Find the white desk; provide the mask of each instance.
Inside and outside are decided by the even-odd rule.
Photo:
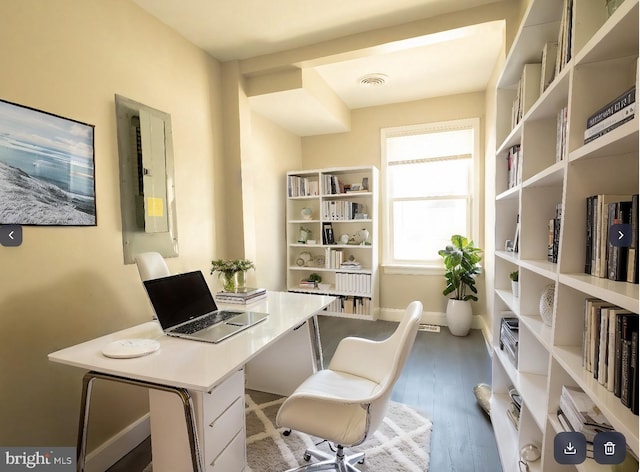
[[[194,470],[225,471],[231,470],[229,464],[244,468],[245,459],[244,426],[244,404],[239,408],[238,396],[244,393],[244,367],[248,366],[247,386],[252,387],[251,364],[257,364],[256,373],[273,380],[273,385],[278,385],[280,377],[284,383],[284,393],[322,365],[315,315],[333,301],[335,297],[277,292],[270,292],[267,298],[249,306],[250,310],[267,312],[271,315],[263,322],[217,344],[206,343],[169,337],[163,334],[157,322],[149,322],[49,354],[51,361],[89,370],[84,382],[78,443],[78,470],[83,470],[91,383],[97,378],[124,382],[149,388],[154,472],[190,470],[189,456],[191,456]],[[160,341],[160,350],[148,356],[132,359],[110,359],[101,354],[102,348],[110,342],[128,338],[150,338]],[[229,438],[229,425],[240,413],[242,417],[242,431],[237,431]],[[276,365],[265,375],[265,359],[281,359],[284,366]],[[264,385],[263,378],[256,374],[255,385]],[[246,309],[234,304],[233,309]],[[303,347],[304,352],[291,352]],[[222,431],[226,436],[220,437]]]

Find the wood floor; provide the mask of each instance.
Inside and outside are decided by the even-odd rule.
[[[491,374],[490,361],[485,343],[480,331],[474,329],[469,336],[460,338],[451,335],[444,326],[439,333],[419,332],[410,357],[394,389],[392,400],[410,405],[433,421],[431,447],[430,472],[498,472],[502,470],[490,421],[478,406],[473,395],[473,386],[481,382],[490,383]],[[396,323],[382,321],[372,322],[319,316],[319,323],[325,366],[332,356],[340,339],[347,336],[359,336],[371,339],[384,339],[395,330]],[[149,438],[106,472],[141,472],[151,459],[150,443]]]

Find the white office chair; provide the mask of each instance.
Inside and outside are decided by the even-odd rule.
[[[144,281],[169,276],[170,272],[162,255],[156,252],[146,252],[135,255],[135,261],[142,281]]]
[[[335,456],[311,449],[305,450],[304,459],[308,461],[312,456],[323,461],[292,469],[288,472],[305,470],[309,471],[333,469],[343,472],[358,472],[354,465],[364,461],[364,452],[345,457],[343,449],[363,443],[377,428],[385,416],[393,386],[399,376],[415,340],[422,311],[422,304],[415,300],[407,308],[400,324],[390,337],[382,341],[374,341],[353,337],[346,338],[341,341],[327,369],[318,371],[302,383],[280,408],[276,420],[278,425],[325,439],[335,444],[337,449]]]

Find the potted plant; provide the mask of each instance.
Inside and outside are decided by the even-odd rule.
[[[510,273],[509,277],[511,281],[511,286],[513,295],[515,298],[519,297],[519,271],[517,270]]]
[[[446,312],[447,323],[451,334],[458,336],[466,336],[471,328],[472,313],[470,301],[478,301],[475,276],[480,273],[481,249],[475,247],[473,241],[459,235],[452,235],[450,244],[438,253],[444,260],[446,286],[443,292],[443,296],[454,295],[448,300]]]
[[[244,288],[246,285],[246,271],[255,268],[254,263],[247,259],[224,260],[220,259],[212,261],[211,274],[218,271],[218,277],[223,279],[223,290],[226,292],[234,292],[239,288]]]

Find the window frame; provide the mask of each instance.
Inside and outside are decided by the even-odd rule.
[[[436,132],[443,132],[469,128],[473,129],[473,150],[471,156],[471,170],[468,208],[469,208],[467,224],[471,238],[477,241],[479,236],[480,172],[480,118],[468,118],[464,119],[426,123],[395,127],[381,128],[381,168],[382,239],[382,266],[385,274],[396,274],[439,275],[444,273],[444,267],[441,261],[434,261],[418,263],[392,259],[393,237],[391,214],[391,202],[388,195],[388,184],[387,139],[397,137]],[[444,199],[454,195],[438,197]]]

